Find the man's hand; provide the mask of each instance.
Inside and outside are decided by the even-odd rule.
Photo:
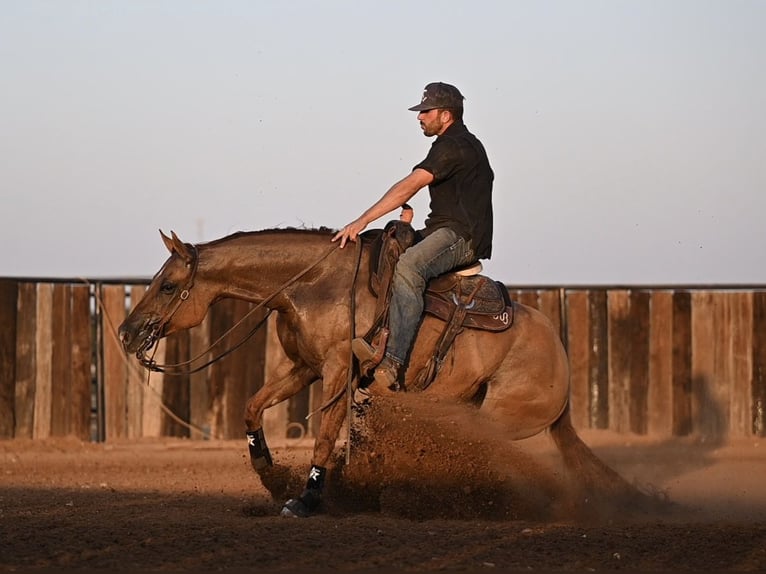
[[[338,232],[332,239],[333,243],[335,241],[340,240],[340,248],[344,247],[347,241],[356,242],[358,235],[366,228],[367,224],[360,218],[347,225]]]

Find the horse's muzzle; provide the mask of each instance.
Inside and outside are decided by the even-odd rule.
[[[160,329],[161,331],[160,322],[156,320],[147,320],[138,328],[126,321],[119,327],[118,332],[120,342],[127,353],[142,355],[150,349],[161,336]]]

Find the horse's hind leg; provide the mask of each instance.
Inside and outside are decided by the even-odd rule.
[[[569,366],[567,356],[558,334],[549,320],[537,310],[518,306],[515,329],[515,336],[508,348],[507,353],[489,381],[486,394],[482,402],[482,409],[506,428],[510,438],[517,440],[533,436],[547,429],[561,414],[567,403],[569,391]]]
[[[575,484],[578,494],[584,498],[590,496],[603,496],[623,498],[643,498],[644,496],[639,490],[630,484],[621,476],[595,455],[592,451],[581,439],[572,425],[569,403],[559,418],[551,425],[550,430],[551,437],[561,454],[566,468]]]

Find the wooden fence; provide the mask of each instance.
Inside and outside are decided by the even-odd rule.
[[[243,437],[243,410],[246,399],[284,366],[284,357],[275,337],[272,319],[247,342],[225,358],[196,373],[183,376],[150,374],[122,351],[116,336],[116,328],[144,293],[146,282],[93,281],[81,282],[0,279],[0,421],[0,438],[43,438],[65,436],[96,441],[168,436],[231,439]],[[766,290],[758,288],[684,288],[531,287],[511,289],[512,298],[545,312],[558,328],[568,351],[572,373],[572,406],[575,426],[668,437],[693,434],[719,441],[732,436],[766,436]],[[198,356],[242,318],[246,318],[229,340],[238,340],[262,318],[249,303],[229,300],[216,303],[201,326],[162,340],[154,358],[159,363],[180,363]],[[271,442],[315,433],[318,420],[305,418],[320,403],[321,385],[317,384],[266,412],[265,430]]]

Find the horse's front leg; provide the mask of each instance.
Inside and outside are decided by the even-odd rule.
[[[245,407],[245,415],[246,433],[251,464],[255,471],[264,479],[262,472],[273,464],[271,455],[265,440],[262,423],[263,415],[265,410],[293,396],[317,379],[316,374],[307,366],[300,364],[292,364],[292,367],[285,367],[277,373],[281,375],[273,382],[269,381],[248,400]]]
[[[330,371],[323,380],[322,412],[319,432],[315,442],[309,475],[305,488],[300,496],[287,501],[282,510],[282,516],[293,517],[307,517],[319,506],[327,472],[327,465],[333,453],[342,426],[347,414],[347,407],[348,393],[344,392],[347,382],[348,367],[340,362],[333,362],[337,368],[325,369]]]

